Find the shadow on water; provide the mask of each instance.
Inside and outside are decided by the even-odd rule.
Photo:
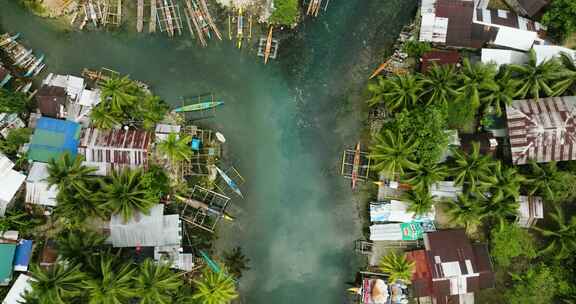
[[[16,0],[0,0],[0,27],[11,32],[21,32],[27,44],[46,54],[49,72],[78,74],[83,68],[109,67],[150,84],[155,92],[171,103],[178,104],[178,97],[213,91],[225,100],[226,104],[209,123],[225,134],[229,143],[227,149],[236,166],[248,182],[242,186],[246,196],[245,200],[233,202],[232,212],[239,220],[220,227],[218,249],[242,246],[251,260],[251,269],[242,279],[241,286],[244,302],[249,304],[272,303],[280,304],[342,303],[345,282],[351,280],[358,262],[353,255],[353,241],[360,236],[360,224],[349,186],[338,175],[340,153],[344,147],[353,145],[360,133],[363,106],[361,92],[367,76],[382,58],[381,50],[388,48],[402,26],[413,16],[417,0],[332,0],[328,11],[318,18],[304,21],[297,32],[282,41],[280,59],[265,67],[256,56],[242,55],[228,43],[213,43],[206,49],[200,49],[187,38],[170,40],[160,36],[131,33],[91,33],[63,32],[50,22],[30,16],[15,4]]]

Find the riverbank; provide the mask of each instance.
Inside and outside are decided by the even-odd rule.
[[[384,3],[375,0],[332,4],[327,12],[316,19],[308,19],[286,38],[280,50],[279,60],[264,67],[256,56],[244,56],[228,42],[210,44],[206,49],[196,48],[189,38],[171,40],[158,35],[139,35],[127,32],[64,32],[54,29],[53,22],[30,16],[10,0],[1,0],[0,24],[8,31],[23,32],[25,39],[46,54],[50,69],[59,73],[75,73],[85,67],[94,68],[106,66],[150,84],[156,93],[172,104],[177,104],[180,96],[195,95],[206,92],[217,92],[227,104],[207,124],[224,133],[234,150],[227,155],[245,178],[245,200],[232,206],[230,212],[237,217],[236,223],[219,229],[218,249],[241,245],[251,261],[251,268],[241,280],[241,290],[245,303],[339,303],[359,264],[353,252],[353,241],[360,237],[359,217],[348,183],[339,176],[339,158],[343,149],[354,145],[362,127],[365,106],[363,92],[366,79],[384,57],[384,50],[391,46],[400,28],[412,18],[416,1],[397,0]]]

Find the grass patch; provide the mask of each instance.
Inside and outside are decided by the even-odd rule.
[[[297,22],[299,11],[299,7],[298,0],[277,0],[274,2],[275,8],[269,21],[274,24],[291,25]]]
[[[490,0],[489,4],[488,5],[488,9],[497,9],[506,10],[510,10],[510,8],[506,3],[504,0]]]

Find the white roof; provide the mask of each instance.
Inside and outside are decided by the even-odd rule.
[[[10,289],[7,295],[3,300],[2,304],[19,304],[23,302],[23,298],[22,297],[26,291],[30,291],[32,288],[30,283],[34,279],[24,274],[20,274]]]
[[[0,177],[0,203],[7,203],[11,201],[18,190],[24,181],[26,176],[16,171],[12,170],[6,170]]]
[[[70,94],[70,96],[75,99],[78,95],[79,96],[82,91],[84,87],[84,79],[79,77],[68,75],[67,77],[67,81],[66,90],[69,96]]]
[[[441,181],[431,185],[430,189],[430,193],[433,197],[442,198],[447,198],[456,199],[458,195],[462,193],[462,186],[456,186],[453,181]]]
[[[100,91],[98,90],[93,90],[83,89],[80,96],[79,103],[80,105],[89,107],[93,107],[99,103],[101,99],[100,98]]]
[[[414,212],[409,212],[408,209],[409,205],[408,203],[396,200],[392,200],[388,203],[384,203],[380,204],[374,203],[370,204],[370,216],[372,222],[400,222],[404,223],[409,222],[416,220],[429,220],[433,221],[435,217],[435,212],[434,207],[428,214],[416,216]]]
[[[494,49],[489,49],[483,48],[481,58],[482,63],[493,63],[499,66],[501,65],[514,64],[522,64],[528,62],[528,57],[525,53],[517,51],[510,50]]]
[[[402,240],[402,233],[401,224],[379,224],[370,226],[370,240],[375,241],[387,241]]]
[[[179,215],[164,215],[164,205],[158,204],[151,209],[148,215],[140,212],[136,213],[128,222],[124,222],[121,216],[116,214],[111,217],[110,226],[110,238],[107,240],[112,243],[114,247],[158,246],[177,245],[181,244],[181,227]]]
[[[0,153],[0,176],[4,174],[10,170],[14,167],[14,163],[7,157],[4,155]]]
[[[57,204],[56,197],[58,193],[57,185],[49,186],[45,179],[49,176],[48,169],[48,164],[39,162],[34,162],[26,179],[26,202],[29,203],[50,206],[56,206]]]
[[[155,130],[155,132],[156,134],[161,133],[167,134],[172,133],[179,133],[181,129],[181,126],[179,125],[161,124],[157,124]]]
[[[576,51],[564,47],[552,45],[533,45],[533,49],[536,55],[537,64],[543,63],[542,62],[559,56],[562,52],[566,53],[571,56],[572,56],[573,60],[576,60]]]
[[[496,45],[510,48],[525,51],[527,51],[533,46],[534,42],[538,37],[536,32],[529,31],[507,27],[499,27],[497,35],[494,44]]]

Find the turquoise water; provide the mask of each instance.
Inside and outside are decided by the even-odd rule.
[[[305,20],[297,33],[283,39],[278,60],[265,67],[255,55],[240,52],[227,43],[212,44],[208,49],[199,49],[193,41],[132,33],[63,33],[46,21],[30,16],[10,0],[0,0],[0,26],[11,32],[21,32],[26,44],[45,52],[50,72],[79,74],[82,68],[108,67],[150,84],[155,92],[176,105],[178,97],[214,91],[227,102],[208,123],[226,135],[228,142],[226,155],[247,180],[242,187],[246,199],[234,201],[231,211],[238,221],[220,226],[218,244],[219,250],[241,245],[251,261],[251,268],[240,283],[243,303],[256,304],[274,304],[343,303],[346,282],[352,281],[359,262],[353,252],[353,241],[361,236],[358,214],[348,183],[339,177],[340,154],[342,150],[353,145],[360,134],[363,104],[361,94],[366,78],[382,58],[382,52],[414,14],[416,0],[331,0],[329,10],[317,19]]]

